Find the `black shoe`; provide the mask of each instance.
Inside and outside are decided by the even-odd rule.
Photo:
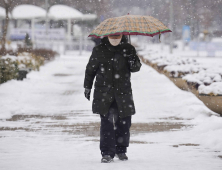
[[[104,155],[101,160],[101,163],[107,163],[114,162],[113,158],[109,155]]]
[[[118,158],[120,159],[118,160],[124,161],[128,160],[128,158],[125,153],[121,153],[114,155]]]

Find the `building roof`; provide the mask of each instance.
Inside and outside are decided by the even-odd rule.
[[[12,10],[12,15],[14,19],[28,19],[41,18],[45,18],[46,16],[46,10],[40,7],[32,5],[24,4],[26,5],[20,5],[16,7]]]
[[[83,15],[81,12],[71,7],[64,5],[56,5],[52,6],[49,10],[49,17],[55,19],[59,20],[66,19],[82,19]]]

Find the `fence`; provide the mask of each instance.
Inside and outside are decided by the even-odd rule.
[[[35,48],[39,49],[40,48],[50,49],[55,51],[61,54],[65,54],[68,51],[74,51],[78,50],[80,53],[81,55],[82,51],[92,51],[92,50],[95,45],[95,43],[91,40],[88,38],[76,38],[78,37],[72,39],[74,40],[71,41],[65,40],[61,41],[49,40],[42,41],[44,40],[37,40],[33,43],[34,47]]]
[[[191,50],[194,50],[199,52],[200,51],[207,51],[208,55],[208,57],[213,57],[215,56],[215,52],[218,51],[222,51],[222,43],[220,42],[193,42],[195,41],[189,43],[189,45]]]

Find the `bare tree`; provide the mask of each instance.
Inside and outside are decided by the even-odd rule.
[[[7,35],[9,20],[9,12],[12,4],[12,0],[1,0],[4,5],[5,11],[6,11],[6,15],[5,22],[3,30],[3,35],[1,41],[1,50],[4,51],[5,51],[6,36]]]

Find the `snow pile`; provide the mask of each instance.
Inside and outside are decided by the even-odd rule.
[[[188,74],[198,73],[200,71],[204,69],[201,65],[193,64],[184,64],[180,65],[170,65],[165,67],[164,70],[168,72],[170,72],[172,77],[182,77]]]
[[[205,69],[207,68],[203,66],[196,62],[196,60],[192,59],[183,59],[183,58],[171,55],[170,55],[155,53],[151,54],[151,53],[147,55],[144,55],[143,57],[150,65],[159,67],[157,68],[159,69],[163,69],[163,71],[168,72],[170,73],[172,77],[182,77],[187,74],[190,74],[197,73],[201,70]]]
[[[170,57],[168,56],[166,57],[162,57],[164,58],[160,61],[159,61],[158,65],[168,64],[169,65],[187,65],[191,64],[196,65],[199,63],[196,63],[196,60],[190,59],[183,59],[179,57],[171,56]]]
[[[166,66],[171,65],[180,65],[193,64],[197,65],[198,63],[197,64],[196,60],[192,59],[182,59],[181,57],[170,55],[163,54],[155,52],[149,52],[148,54],[144,55],[144,53],[139,53],[139,55],[143,55],[143,58],[147,60],[149,63],[153,64],[157,64],[159,66],[168,65]]]
[[[200,84],[208,85],[212,84],[214,82],[221,82],[222,80],[222,71],[218,68],[209,68],[205,70],[202,70],[198,73],[190,75],[186,75],[186,76],[182,78],[188,82],[196,83],[202,85]]]
[[[217,68],[208,68],[208,69],[200,71],[199,73],[194,74],[190,74],[183,77],[183,79],[190,83],[194,83],[198,85],[199,86],[198,89],[199,93],[204,94],[208,94],[221,95],[222,93],[222,85],[221,87],[222,81],[222,73],[221,69]]]
[[[169,54],[165,53],[165,54],[152,50],[150,50],[145,53],[144,51],[139,53],[139,54],[144,56],[143,57],[149,65],[150,65],[155,69],[162,73],[166,74],[171,77],[178,78],[182,78],[187,81],[186,82],[195,84],[197,89],[199,89],[199,93],[203,94],[207,94],[220,95],[222,94],[221,90],[222,74],[221,68],[218,66],[212,69],[212,65],[207,65],[200,62],[200,63],[193,59],[185,58],[183,58]]]
[[[218,95],[222,95],[222,82],[216,82],[209,85],[210,86],[200,85],[198,89],[198,90],[200,94],[209,94]]]

